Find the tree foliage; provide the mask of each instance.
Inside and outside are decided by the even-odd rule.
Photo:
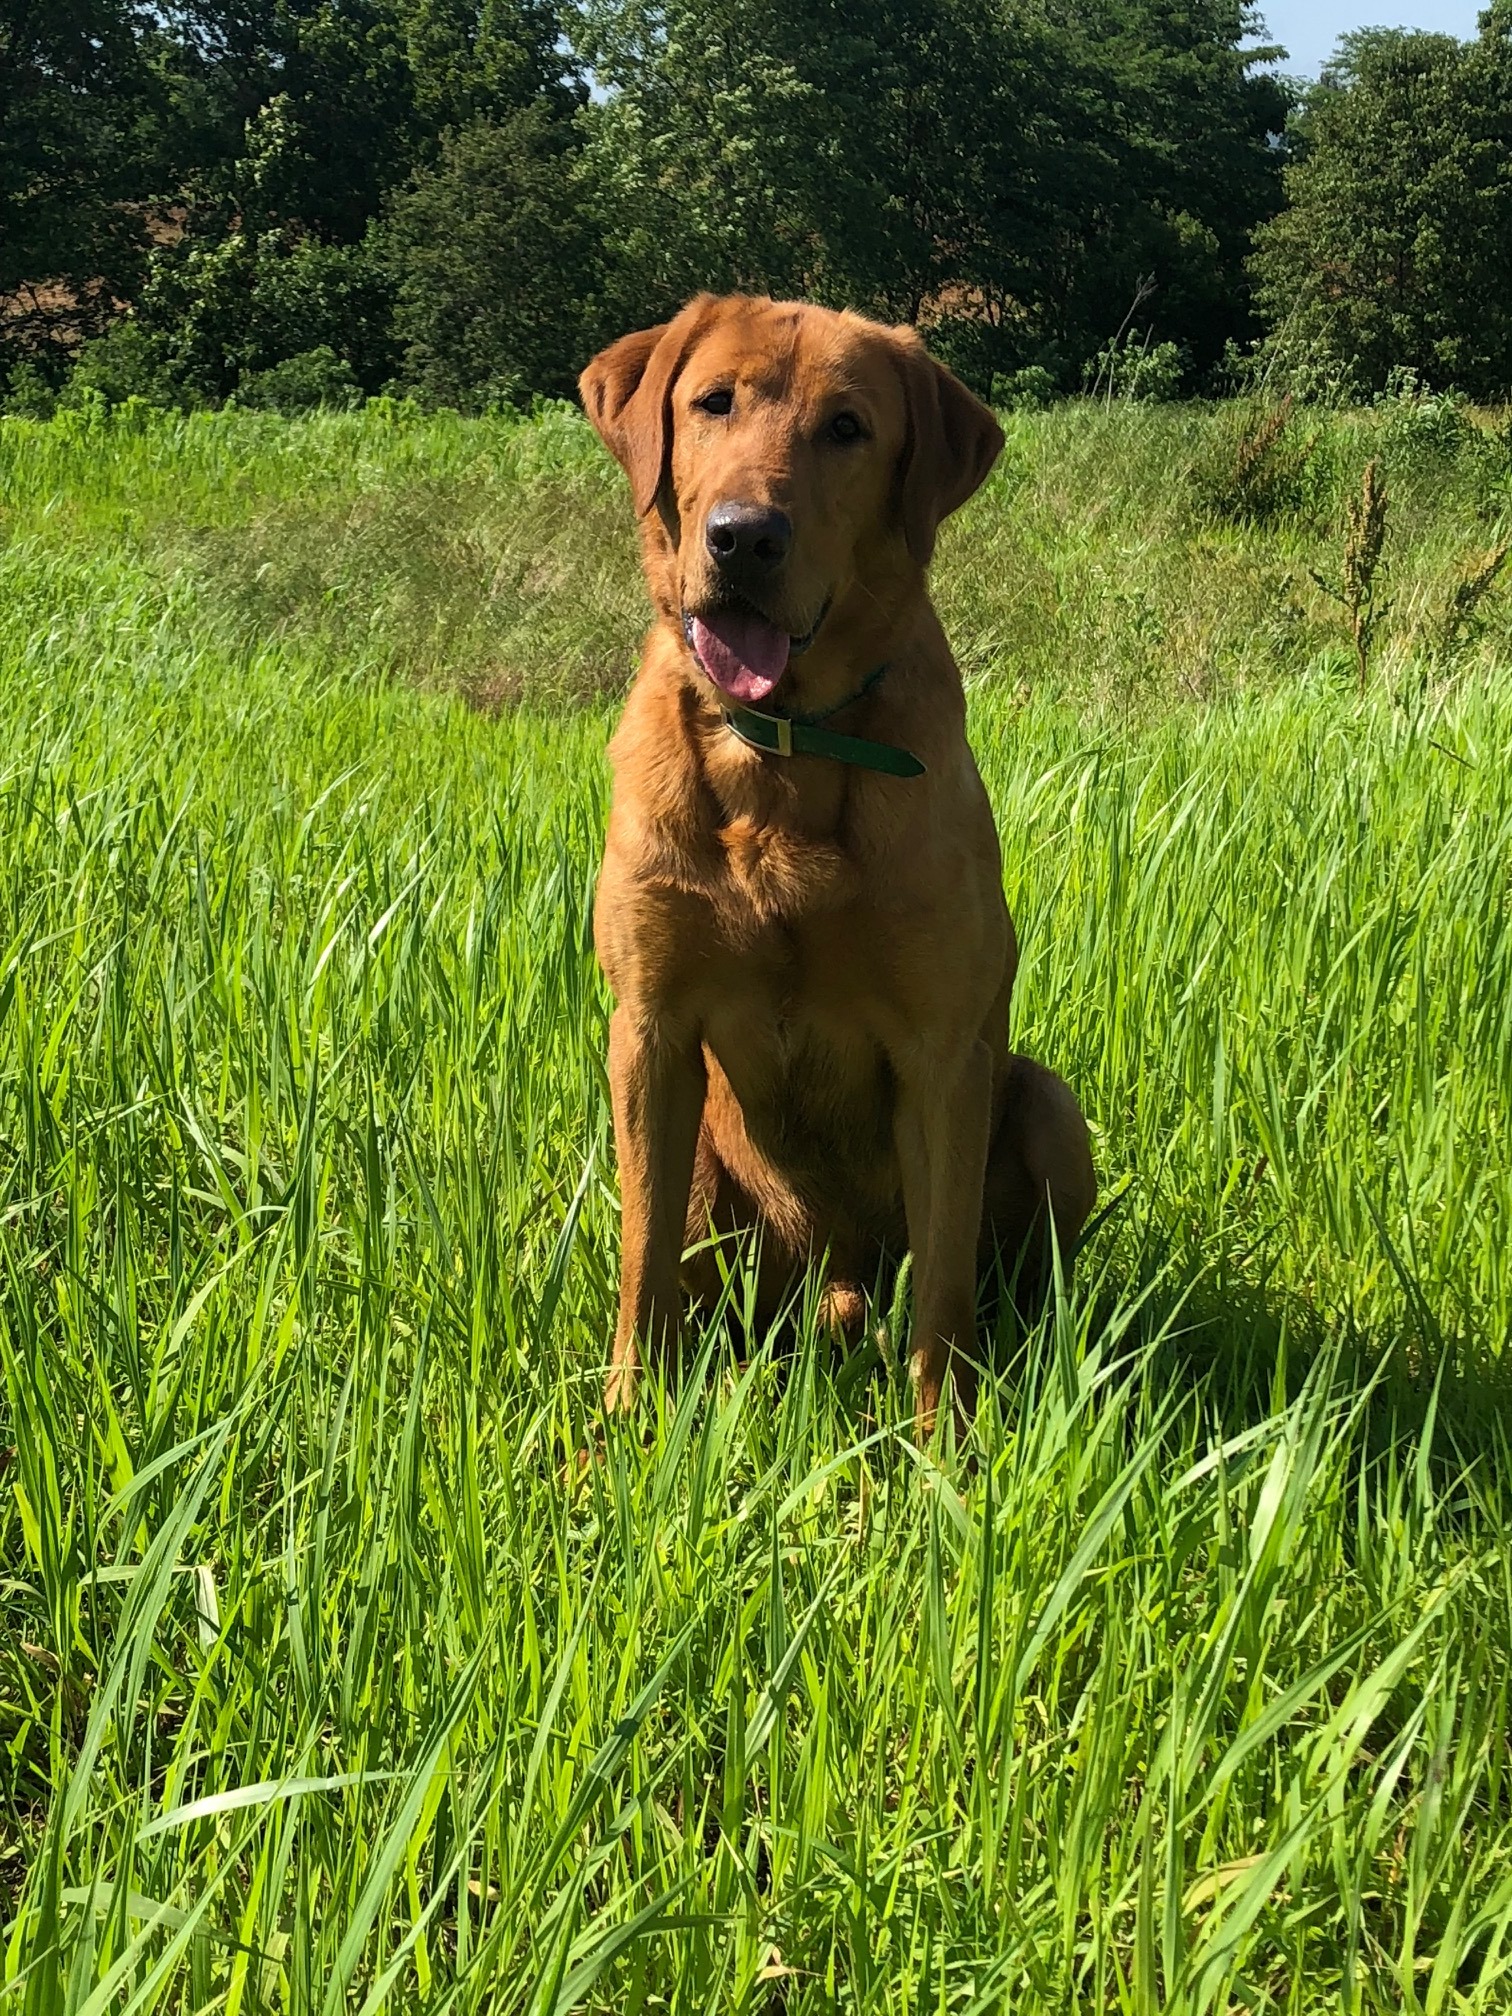
[[[585,47],[610,95],[590,116],[590,144],[616,213],[631,221],[616,247],[619,287],[668,307],[698,285],[748,285],[844,301],[899,318],[941,321],[956,363],[974,378],[1044,362],[1066,381],[1112,336],[1146,273],[1156,280],[1151,329],[1185,342],[1203,363],[1248,329],[1244,259],[1253,225],[1279,201],[1279,163],[1269,137],[1286,121],[1287,95],[1239,45],[1253,19],[1238,0],[1096,0],[1072,10],[1050,0],[883,0],[863,9],[817,0],[588,0]]]
[[[130,0],[4,0],[0,7],[0,294],[9,304],[5,333],[11,347],[35,351],[76,341],[102,328],[138,282],[146,246],[141,204],[153,187],[158,166],[162,97],[151,59],[156,33],[153,19]]]
[[[593,269],[595,239],[581,189],[582,166],[568,126],[539,101],[499,122],[477,119],[443,142],[440,161],[420,173],[393,206],[384,246],[397,282],[396,334],[404,343],[404,375],[430,398],[462,407],[529,396],[534,391],[568,395],[598,332],[588,279]]]
[[[1272,329],[1373,384],[1398,364],[1481,393],[1507,385],[1512,147],[1508,54],[1512,0],[1499,0],[1476,43],[1381,32],[1353,38],[1295,121],[1248,0],[571,0],[0,0],[0,363],[57,380],[78,346],[129,314],[134,332],[90,364],[112,386],[136,371],[142,396],[218,400],[246,386],[327,383],[310,358],[339,360],[343,388],[400,384],[461,406],[564,390],[599,337],[667,313],[698,287],[742,287],[817,298],[924,325],[937,349],[985,393],[1118,383],[1159,357],[1159,386],[1202,387],[1228,350]]]
[[[1447,35],[1374,30],[1350,36],[1295,122],[1296,159],[1286,171],[1288,207],[1262,231],[1255,263],[1261,305],[1273,327],[1272,347],[1283,367],[1328,375],[1362,391],[1379,390],[1394,372],[1411,371],[1427,383],[1492,400],[1512,389],[1512,6],[1483,15],[1479,39],[1466,45]]]

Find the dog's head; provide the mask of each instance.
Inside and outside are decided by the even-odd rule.
[[[1003,435],[990,411],[926,352],[916,333],[816,307],[751,298],[699,296],[670,322],[623,338],[596,357],[581,377],[581,392],[589,417],[628,475],[644,531],[648,577],[660,614],[682,628],[694,664],[725,696],[745,703],[764,700],[808,649],[845,630],[885,635],[886,620],[921,583],[940,521],[978,489],[1000,451]]]

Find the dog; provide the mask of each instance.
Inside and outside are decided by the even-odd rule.
[[[677,1349],[684,1293],[708,1301],[720,1285],[710,1234],[759,1230],[759,1305],[775,1314],[801,1268],[823,1261],[825,1318],[851,1339],[865,1327],[868,1285],[907,1249],[914,1259],[911,1358],[918,1432],[931,1433],[947,1388],[963,1422],[973,1403],[978,1278],[998,1254],[1026,1275],[1043,1266],[1047,1229],[1069,1250],[1097,1194],[1086,1121],[1063,1080],[1009,1047],[1009,1008],[1017,958],[995,824],[966,735],[963,684],[926,589],[938,526],[983,484],[1004,442],[993,414],[928,353],[916,332],[805,304],[701,294],[667,323],[625,336],[594,357],[579,381],[586,414],[629,478],[655,617],[610,752],[614,790],[594,915],[596,952],[614,998],[607,1059],[623,1206],[619,1313],[604,1398],[610,1412],[632,1407],[645,1354]]]

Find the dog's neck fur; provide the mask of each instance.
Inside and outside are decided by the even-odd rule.
[[[709,896],[722,906],[732,901],[755,922],[795,922],[833,910],[853,896],[864,858],[902,839],[927,780],[874,779],[844,765],[815,758],[789,759],[754,751],[732,733],[709,683],[696,671],[678,623],[663,615],[651,631],[643,663],[644,703],[661,721],[648,748],[661,750],[654,773],[642,770],[642,804],[652,815],[659,880]],[[846,730],[907,745],[927,761],[947,761],[951,738],[960,739],[963,695],[923,583],[886,628],[869,626],[860,654],[830,650],[781,701],[795,710],[816,710],[853,691],[872,667],[871,652],[889,654],[889,674],[844,721]]]

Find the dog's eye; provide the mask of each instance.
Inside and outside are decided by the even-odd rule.
[[[860,419],[854,412],[842,411],[831,420],[827,429],[828,437],[836,443],[849,444],[861,438],[865,430]]]
[[[695,400],[695,406],[700,410],[714,417],[725,417],[731,412],[733,404],[733,392],[727,388],[716,388]]]

